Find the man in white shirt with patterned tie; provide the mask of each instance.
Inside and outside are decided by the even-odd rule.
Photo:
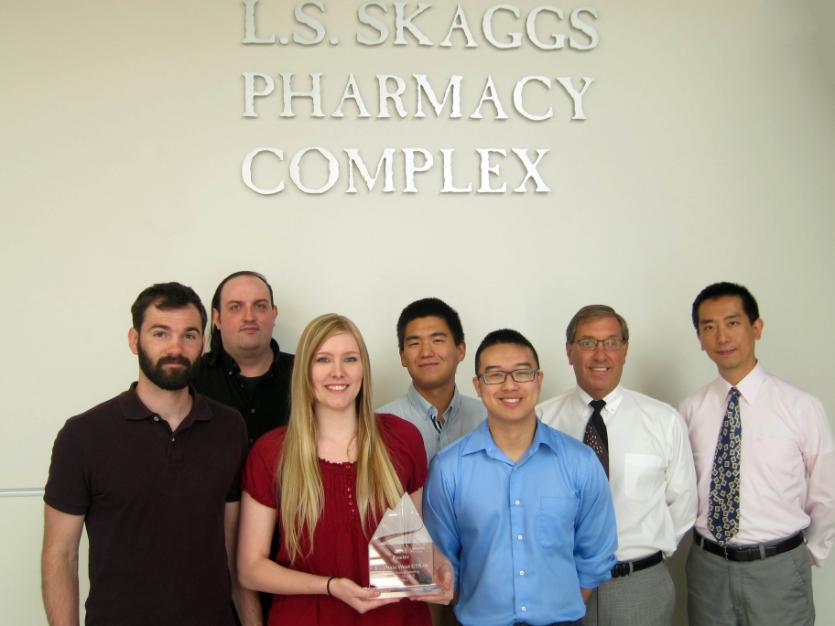
[[[726,282],[709,285],[694,300],[691,316],[702,348],[718,367],[718,378],[683,401],[680,410],[687,423],[695,459],[699,503],[694,540],[687,562],[689,624],[693,626],[717,626],[743,624],[804,626],[814,624],[810,563],[819,564],[826,558],[835,539],[835,454],[829,421],[819,399],[767,373],[755,358],[755,344],[761,337],[763,326],[755,299],[744,286]]]
[[[538,406],[537,411],[542,421],[590,445],[595,451],[608,475],[614,505],[618,535],[617,564],[612,572],[613,578],[600,586],[589,599],[585,624],[595,626],[670,626],[674,612],[675,592],[672,579],[663,560],[674,552],[681,538],[693,524],[696,514],[696,488],[693,461],[685,425],[680,415],[669,405],[621,386],[620,382],[628,348],[629,332],[626,320],[608,305],[589,305],[579,310],[569,323],[566,334],[566,350],[569,362],[574,368],[577,387]]]

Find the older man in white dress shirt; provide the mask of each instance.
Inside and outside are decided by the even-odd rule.
[[[585,623],[593,625],[632,626],[670,626],[675,606],[675,592],[672,579],[663,561],[675,551],[681,538],[693,524],[696,514],[696,488],[693,461],[685,425],[680,415],[670,405],[619,386],[628,349],[629,332],[626,321],[611,306],[589,305],[579,310],[569,323],[566,335],[566,353],[575,373],[577,387],[539,405],[536,411],[544,422],[590,445],[595,451],[609,477],[618,530],[617,564],[612,572],[613,578],[599,587],[590,597]]]

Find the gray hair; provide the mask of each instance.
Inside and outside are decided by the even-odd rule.
[[[574,342],[578,325],[585,320],[606,317],[614,317],[618,322],[621,329],[621,339],[626,343],[629,339],[629,330],[626,320],[611,307],[606,305],[598,304],[583,306],[572,318],[567,326],[566,335],[566,342],[569,344]]]

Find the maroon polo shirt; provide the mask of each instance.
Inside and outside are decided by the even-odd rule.
[[[173,434],[167,423],[142,404],[133,384],[129,390],[67,421],[55,440],[44,500],[49,506],[69,514],[84,515],[89,541],[90,593],[86,603],[86,625],[153,626],[233,626],[230,586],[224,539],[224,510],[226,503],[240,500],[240,473],[248,450],[245,423],[237,411],[196,393],[191,412]]]

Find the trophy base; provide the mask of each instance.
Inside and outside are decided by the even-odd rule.
[[[431,594],[440,590],[440,586],[436,584],[426,584],[422,585],[415,585],[404,587],[374,588],[380,592],[380,598],[398,598],[425,595]]]

